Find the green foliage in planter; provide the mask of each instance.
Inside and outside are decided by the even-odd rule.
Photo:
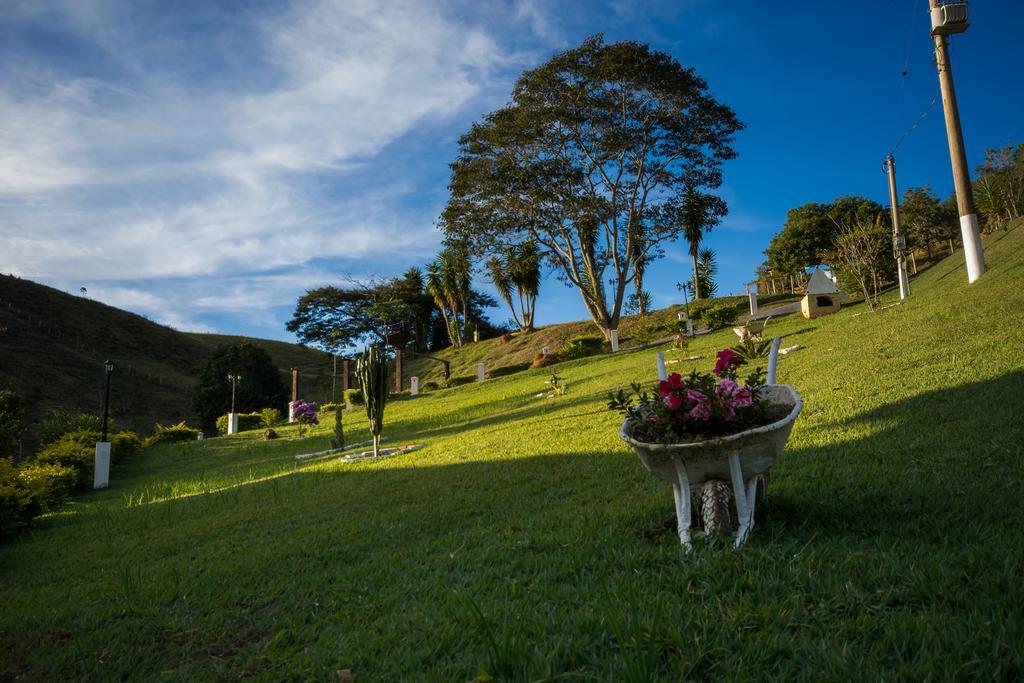
[[[201,430],[188,427],[183,421],[173,425],[165,426],[160,423],[156,423],[154,434],[147,438],[143,443],[144,447],[149,447],[163,443],[187,441],[196,440]]]
[[[273,408],[265,408],[259,411],[260,419],[260,427],[267,429],[281,423],[284,418],[282,413],[279,409]]]
[[[388,397],[388,391],[390,378],[387,360],[376,346],[371,346],[362,353],[357,361],[356,375],[359,381],[365,399],[366,411],[369,423],[369,427],[373,440],[374,456],[379,455],[379,445],[383,424],[384,411]]]
[[[238,432],[262,428],[262,413],[239,413],[238,418]],[[216,420],[216,427],[218,435],[227,435],[228,415],[223,415]]]
[[[344,392],[344,397],[346,402],[354,406],[359,405],[359,406],[364,405],[364,394],[360,388],[350,388]]]
[[[568,339],[558,354],[561,359],[568,360],[586,357],[598,354],[602,352],[604,347],[604,339],[597,336],[581,335]]]
[[[505,376],[521,372],[531,367],[531,363],[519,363],[521,364],[516,364],[499,367],[489,371],[488,373],[489,377],[494,378]]]

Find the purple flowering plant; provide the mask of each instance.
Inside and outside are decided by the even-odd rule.
[[[623,414],[632,421],[632,437],[648,443],[682,443],[735,433],[765,423],[766,416],[764,403],[759,396],[759,389],[764,386],[764,370],[756,367],[741,383],[737,371],[746,361],[731,349],[724,349],[718,353],[713,373],[703,373],[693,370],[686,378],[675,372],[657,384],[656,394],[650,394],[637,383],[631,384],[632,392],[621,390],[609,396],[608,408]]]
[[[319,425],[318,412],[318,406],[317,402],[308,402],[299,398],[293,405],[293,414],[296,420],[299,424],[300,435],[304,434],[305,430],[310,426]]]

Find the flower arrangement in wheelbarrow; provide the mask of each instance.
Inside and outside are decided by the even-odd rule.
[[[730,527],[729,486],[731,482],[738,524],[735,539],[737,548],[743,543],[752,527],[757,486],[780,455],[802,405],[796,390],[786,385],[765,384],[763,370],[757,367],[741,381],[738,372],[746,361],[729,348],[718,352],[714,373],[691,372],[687,377],[674,374],[659,382],[654,393],[650,393],[634,382],[631,392],[621,391],[609,397],[609,407],[626,415],[619,436],[634,447],[645,467],[653,474],[671,483],[674,489],[679,534],[682,544],[690,548],[691,491],[701,493],[703,526],[707,535],[726,533]]]

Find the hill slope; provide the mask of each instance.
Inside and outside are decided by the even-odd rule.
[[[111,414],[123,425],[148,432],[155,421],[173,422],[190,417],[191,389],[215,346],[246,338],[184,333],[155,323],[133,313],[13,276],[0,275],[0,387],[11,387],[23,397],[33,418],[57,407],[98,413],[102,407],[103,363],[108,357],[116,362],[115,374],[112,379]],[[290,366],[310,370],[301,375],[303,387],[320,399],[330,394],[327,354],[282,342],[248,339],[268,352],[287,380]]]
[[[303,441],[260,441],[250,434],[151,449],[112,474],[111,490],[89,494],[0,550],[0,676],[13,679],[334,679],[336,670],[350,669],[362,680],[536,680],[777,680],[1019,679],[1024,671],[1024,582],[1020,396],[1024,395],[1024,367],[1018,328],[1024,297],[1024,227],[985,240],[990,272],[968,287],[960,252],[915,279],[913,298],[870,315],[860,304],[819,320],[784,319],[775,331],[807,347],[780,360],[780,379],[797,387],[805,403],[752,535],[741,552],[703,543],[684,556],[675,537],[671,488],[647,474],[617,435],[620,418],[603,408],[607,391],[654,377],[654,349],[567,362],[558,371],[570,381],[567,395],[536,399],[547,373],[534,370],[388,404],[385,432],[393,442],[425,442],[425,449],[377,462],[296,461],[293,455],[326,448],[330,425]],[[703,369],[734,335],[726,330],[693,341]],[[349,441],[366,438],[365,416],[355,411],[345,417]]]

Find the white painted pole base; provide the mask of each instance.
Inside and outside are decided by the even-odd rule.
[[[615,329],[610,331],[610,340],[611,348],[612,352],[619,352],[619,341],[617,329]]]
[[[419,382],[418,377],[414,376],[410,378],[410,396],[417,396],[419,393]]]
[[[910,296],[911,291],[910,286],[905,259],[904,259],[898,263],[898,273],[900,297],[901,300],[905,299]]]
[[[774,337],[770,349],[766,383],[769,384],[776,384],[776,374],[778,357],[781,343],[781,337]]]
[[[478,363],[476,370],[476,382],[483,382],[485,379],[485,363]]]
[[[758,314],[758,300],[757,293],[752,291],[748,293],[750,312],[752,316]]]
[[[229,413],[227,423],[227,435],[237,434],[239,431],[239,420],[238,413]]]
[[[657,359],[657,367],[659,380],[663,381],[667,380],[667,375],[665,366],[665,362],[664,353],[658,352],[656,357]]]
[[[680,459],[674,460],[678,481],[673,487],[677,517],[677,529],[680,540],[686,551],[692,551],[692,546],[689,529],[692,521],[691,497],[689,481],[685,466]]]
[[[960,217],[960,223],[969,283],[975,282],[986,270],[981,243],[978,219],[976,214],[971,214]]]
[[[108,442],[97,442],[95,449],[94,472],[94,489],[100,489],[107,488],[109,484],[109,475],[111,444]]]

